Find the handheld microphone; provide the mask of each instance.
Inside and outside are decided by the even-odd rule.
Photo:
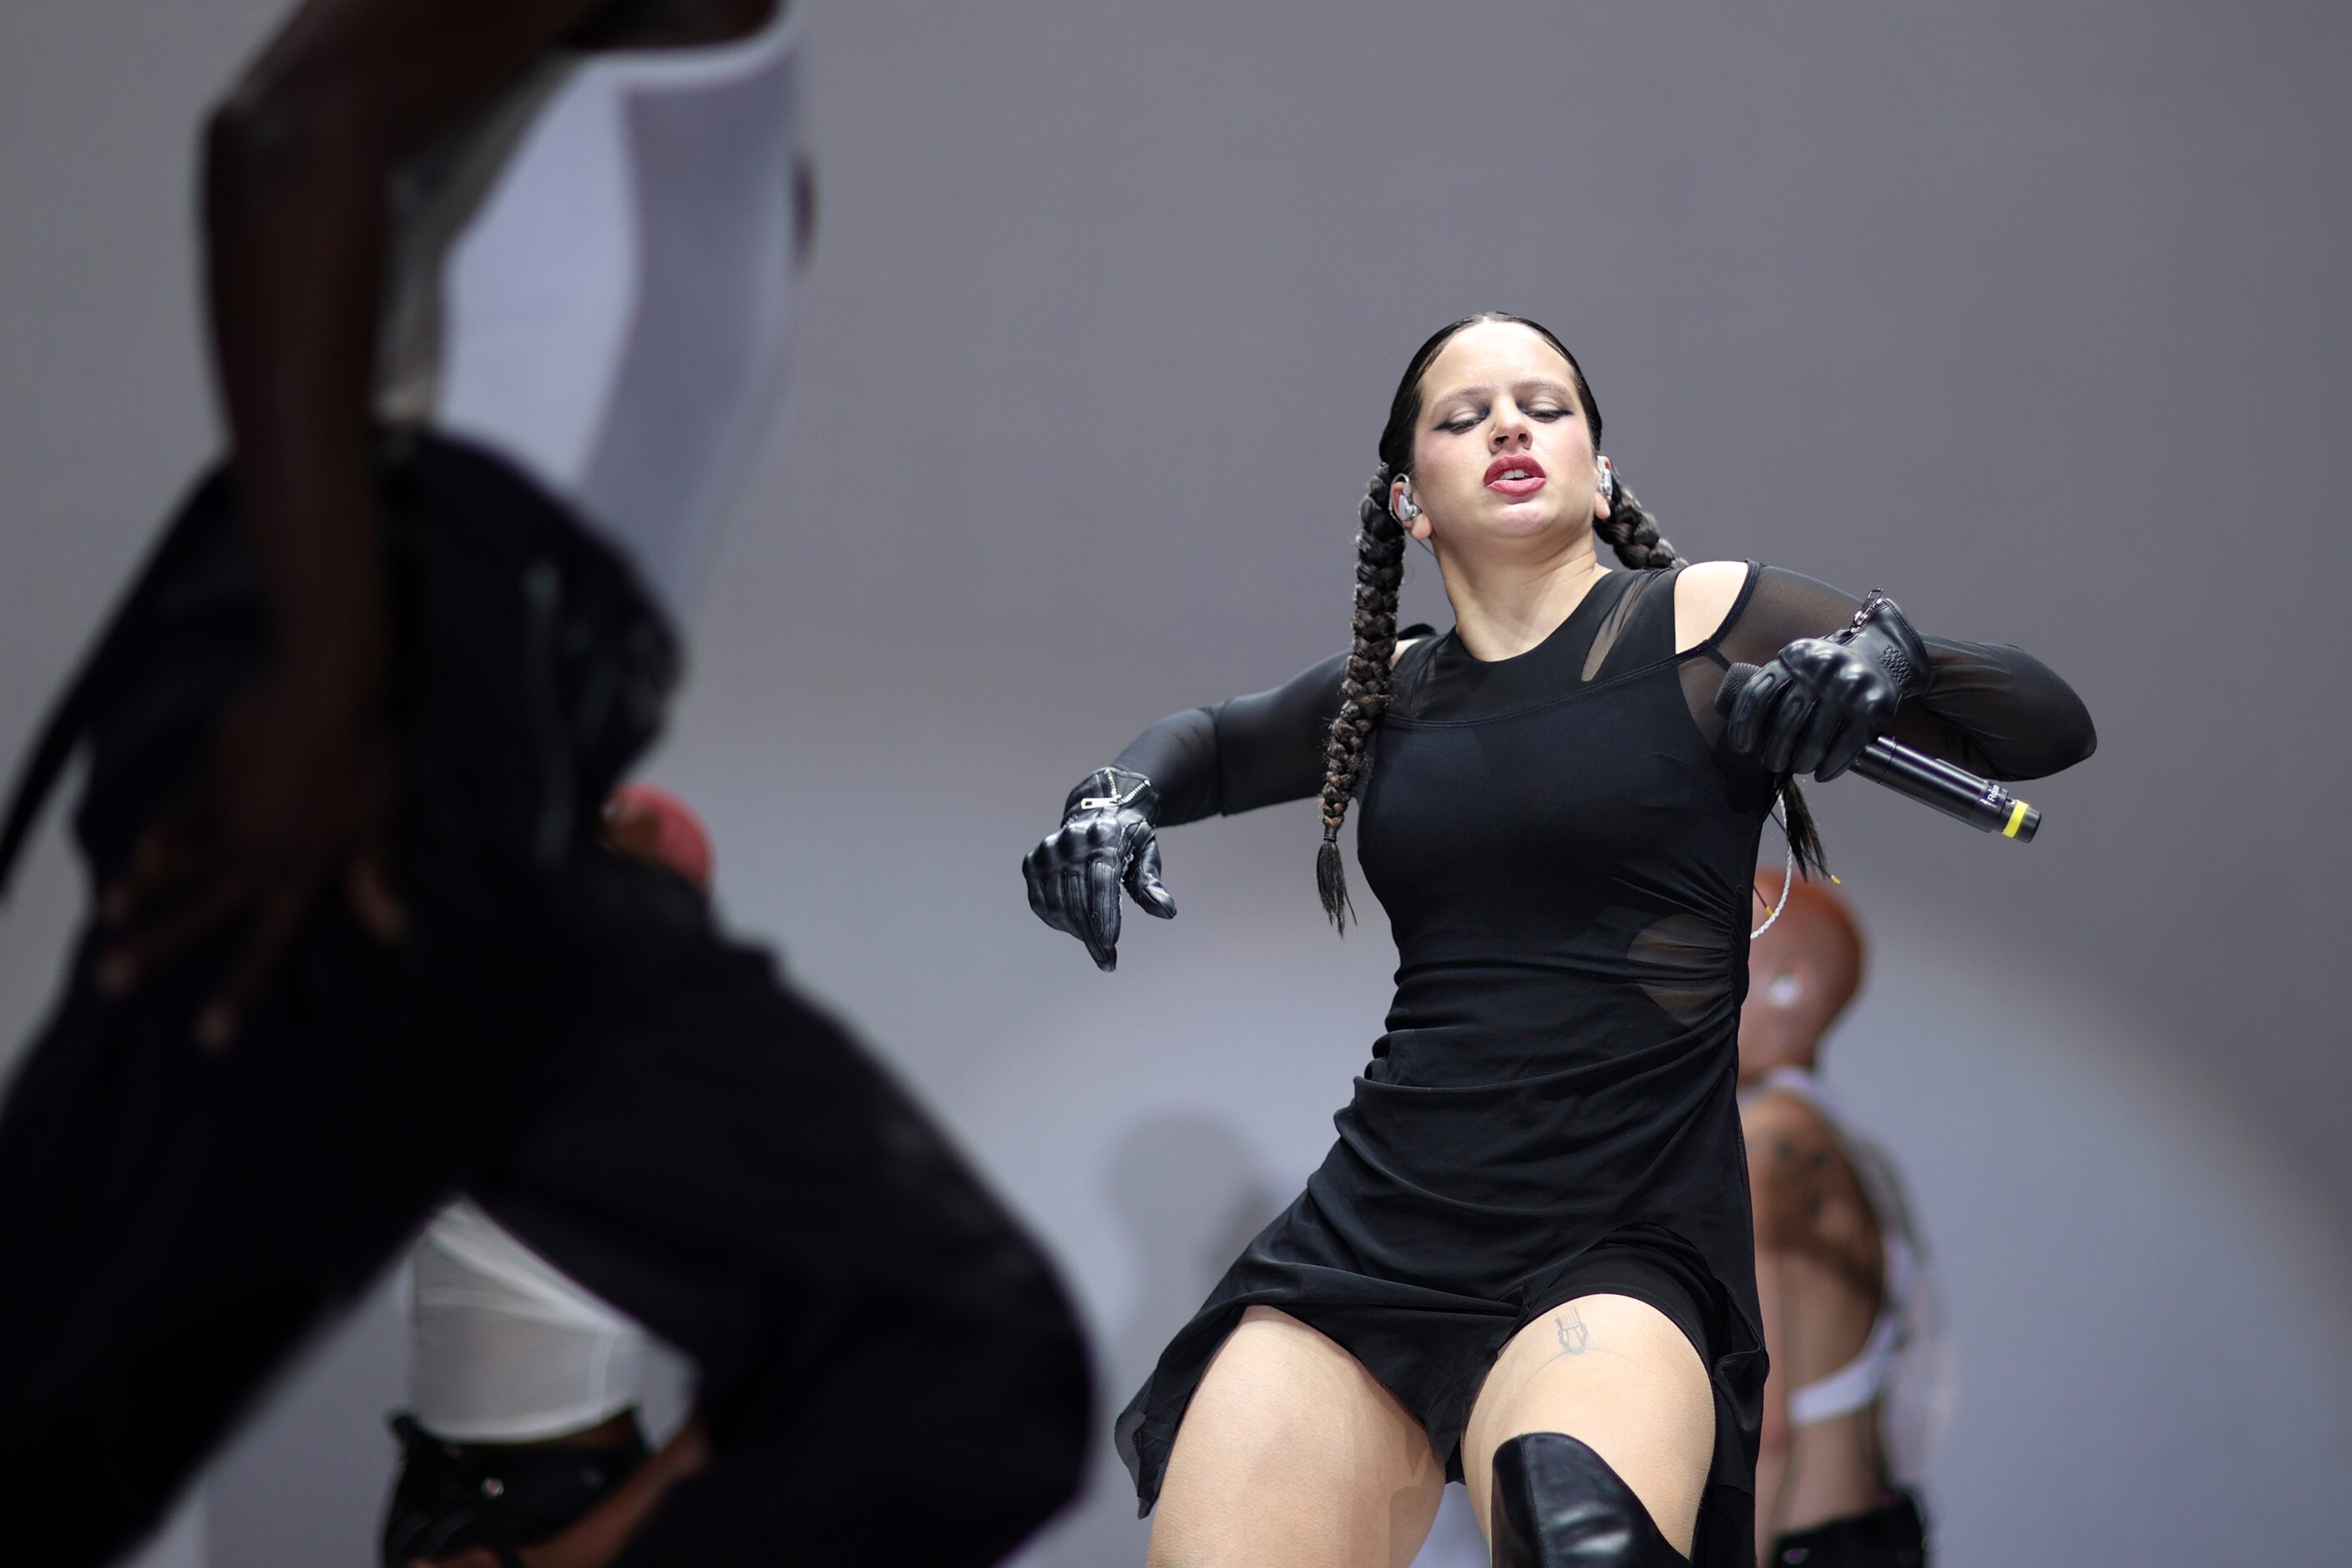
[[[2025,842],[2034,838],[2042,814],[1996,782],[1980,778],[1957,766],[1885,736],[1871,739],[1852,766],[1854,773],[1982,830]],[[1738,694],[1759,672],[1757,665],[1731,664],[1716,698],[1716,710],[1727,716]]]

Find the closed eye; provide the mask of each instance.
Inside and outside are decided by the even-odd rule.
[[[1487,412],[1485,408],[1464,413],[1439,424],[1438,428],[1455,434],[1466,433],[1484,420]],[[1548,404],[1528,408],[1526,412],[1530,418],[1549,423],[1570,416],[1575,411],[1571,408]]]

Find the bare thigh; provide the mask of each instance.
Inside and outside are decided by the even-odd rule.
[[[1526,1432],[1564,1432],[1583,1441],[1606,1460],[1645,1505],[1662,1533],[1687,1556],[1714,1447],[1714,1399],[1705,1366],[1685,1335],[1656,1308],[1623,1296],[1593,1294],[1554,1308],[1517,1333],[1498,1356],[1472,1408],[1465,1436],[1463,1463],[1471,1500],[1488,1538],[1492,1456],[1499,1444]]]
[[[1151,1568],[1406,1568],[1426,1536],[1445,1483],[1443,1468],[1417,1420],[1346,1351],[1321,1333],[1276,1309],[1253,1305],[1212,1360],[1179,1428],[1155,1512],[1149,1558]]]

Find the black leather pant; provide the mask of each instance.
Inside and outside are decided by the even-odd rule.
[[[595,847],[595,807],[656,727],[674,662],[667,634],[616,561],[503,464],[450,443],[418,440],[387,458],[383,483],[403,647],[398,711],[407,762],[394,879],[411,920],[404,946],[377,948],[334,906],[305,928],[230,1050],[197,1051],[191,1026],[228,954],[217,944],[164,968],[126,998],[102,996],[91,980],[103,933],[86,933],[0,1110],[0,1494],[12,1560],[65,1568],[107,1563],[142,1537],[292,1350],[362,1290],[436,1205],[467,1189],[547,1258],[695,1359],[715,1462],[675,1489],[625,1563],[986,1563],[1003,1555],[1075,1489],[1090,1402],[1073,1313],[1040,1253],[871,1056],[782,982],[767,955],[726,940],[678,879]],[[223,705],[261,662],[268,629],[226,482],[198,489],[37,749],[0,844],[1,871],[57,767],[77,749],[92,759],[74,826],[83,859],[101,884],[196,768]]]

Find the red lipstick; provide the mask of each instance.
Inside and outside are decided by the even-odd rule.
[[[1519,498],[1533,494],[1546,484],[1546,473],[1540,463],[1528,454],[1499,456],[1486,468],[1484,483],[1489,489],[1509,497]]]

